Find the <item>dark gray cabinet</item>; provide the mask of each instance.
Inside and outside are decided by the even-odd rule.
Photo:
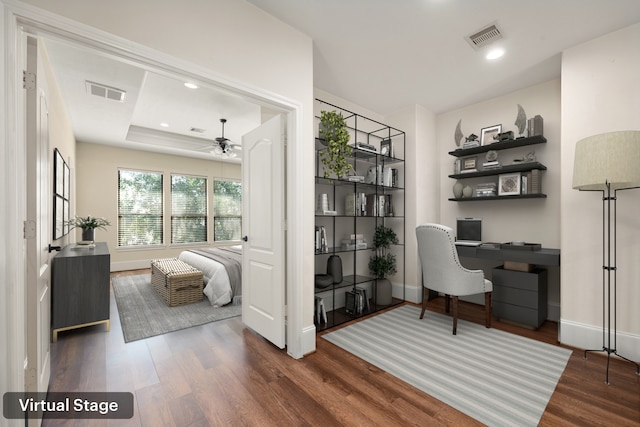
[[[62,331],[105,323],[107,332],[110,328],[110,255],[106,242],[97,242],[94,247],[89,248],[74,244],[68,245],[53,258],[52,269],[52,309],[51,318],[52,338],[53,342],[57,342],[57,334]]]
[[[530,272],[507,270],[500,266],[492,270],[493,294],[492,308],[493,314],[502,320],[510,321],[517,324],[535,329],[539,327],[547,318],[547,269],[535,269]]]

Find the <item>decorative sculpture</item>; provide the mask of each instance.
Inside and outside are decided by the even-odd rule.
[[[518,112],[515,123],[513,123],[517,126],[520,137],[522,137],[524,133],[526,127],[527,121],[526,114],[523,108],[520,104],[517,105],[518,109]]]
[[[456,127],[454,138],[456,145],[456,146],[460,146],[461,142],[461,141],[464,136],[461,130],[461,119],[460,119]]]

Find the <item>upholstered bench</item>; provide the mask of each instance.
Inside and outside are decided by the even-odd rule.
[[[176,258],[167,258],[165,259],[157,259],[151,261],[151,282],[152,286],[170,307],[188,304],[202,301],[203,297],[203,272]]]

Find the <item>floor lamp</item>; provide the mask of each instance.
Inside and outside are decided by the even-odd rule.
[[[617,353],[616,344],[617,327],[616,308],[617,285],[616,280],[616,207],[617,191],[640,187],[640,131],[620,131],[596,135],[581,140],[576,144],[574,165],[573,188],[583,191],[602,191],[602,272],[602,303],[603,307],[602,328],[602,349],[584,350],[585,360],[588,352],[607,352],[607,363],[605,384],[609,384],[609,362],[612,354],[636,365],[636,373],[640,376],[640,364],[624,357]]]

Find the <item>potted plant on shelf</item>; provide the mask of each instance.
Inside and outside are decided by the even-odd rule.
[[[392,288],[391,283],[387,276],[396,273],[396,259],[395,255],[389,252],[391,244],[398,244],[398,238],[395,232],[391,228],[380,225],[376,227],[373,239],[373,247],[375,254],[371,257],[368,265],[371,272],[376,278],[376,282],[375,303],[379,305],[390,305],[392,301]]]
[[[335,111],[323,111],[321,113],[319,129],[319,137],[326,148],[320,151],[319,157],[324,167],[324,177],[328,178],[331,171],[339,178],[346,176],[353,167],[347,160],[352,154],[352,150],[349,144],[350,136],[346,126],[346,122],[343,116],[339,113]]]
[[[106,226],[112,225],[107,219],[100,217],[87,216],[87,217],[76,216],[76,217],[68,221],[70,229],[77,228],[82,228],[82,241],[89,241],[93,242],[95,237],[95,228],[106,230]]]

